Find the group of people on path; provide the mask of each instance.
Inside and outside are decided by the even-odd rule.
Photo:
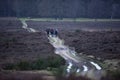
[[[57,37],[58,35],[58,30],[56,29],[49,29],[51,28],[47,29],[46,28],[46,32],[48,36]]]

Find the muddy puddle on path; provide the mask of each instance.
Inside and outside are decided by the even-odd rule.
[[[48,40],[49,38],[50,43],[55,49],[55,53],[59,55],[65,59],[67,64],[66,72],[67,74],[65,75],[69,76],[70,73],[76,73],[76,75],[87,76],[85,77],[91,78],[96,80],[100,80],[100,79],[103,75],[103,70],[101,66],[99,65],[94,61],[89,59],[88,61],[87,57],[85,58],[83,58],[81,54],[81,56],[78,56],[75,50],[70,48],[69,46],[64,45],[64,40],[63,40],[58,37],[54,37],[50,35],[49,34]]]

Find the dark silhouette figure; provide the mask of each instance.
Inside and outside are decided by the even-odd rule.
[[[58,35],[58,30],[56,29],[55,28],[54,33],[55,37],[59,36]]]
[[[46,29],[47,36],[51,35],[50,34],[50,29]]]
[[[54,34],[54,29],[50,29],[50,34],[53,38]]]
[[[58,36],[58,32],[57,29],[46,29],[47,36],[51,36],[50,35],[53,37],[57,37]]]

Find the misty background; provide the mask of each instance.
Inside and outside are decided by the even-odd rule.
[[[120,18],[120,0],[0,0],[0,17],[30,17],[49,18]]]

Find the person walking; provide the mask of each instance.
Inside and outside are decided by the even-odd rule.
[[[51,35],[50,34],[50,29],[48,29],[50,28],[46,29],[47,36]]]
[[[50,29],[46,29],[47,36],[49,37],[49,36],[53,37],[57,37],[58,35],[58,30],[56,29],[52,29],[48,28]]]
[[[50,29],[50,34],[53,38],[54,34],[54,29]]]
[[[58,35],[58,30],[56,29],[55,28],[54,33],[55,37],[59,36]]]

